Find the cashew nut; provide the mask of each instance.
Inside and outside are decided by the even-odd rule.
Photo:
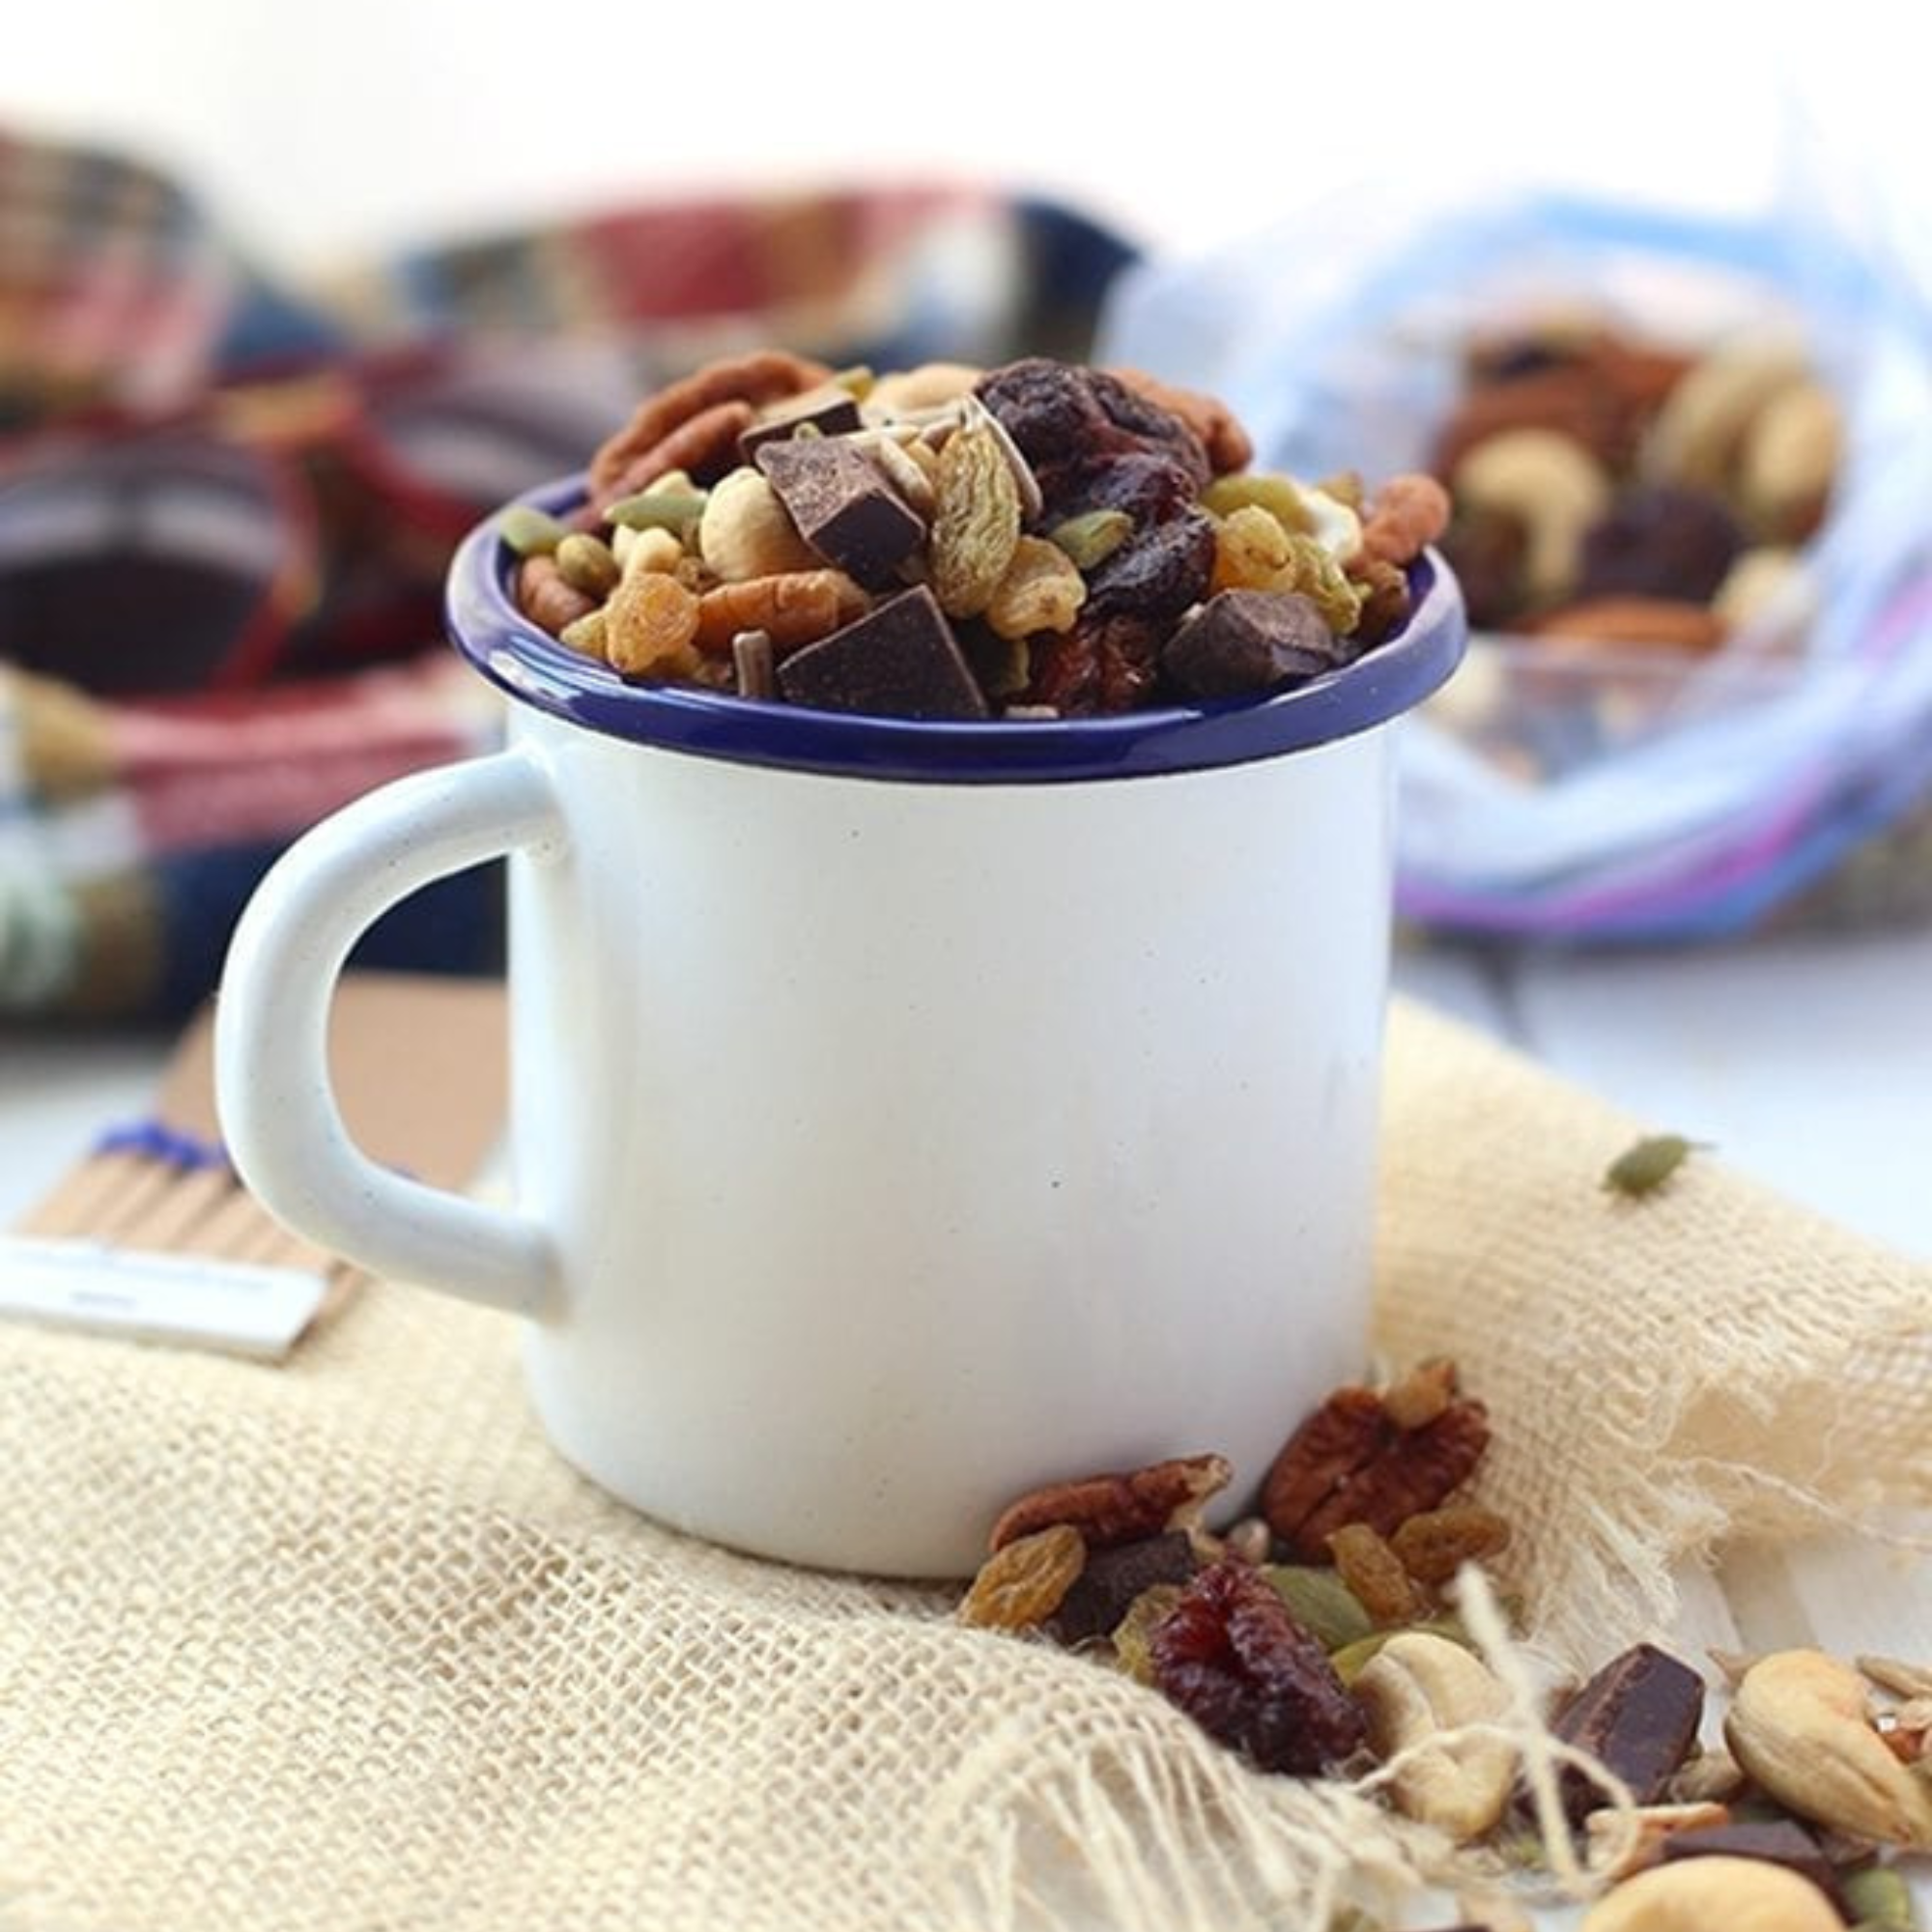
[[[1648,479],[1717,490],[1726,489],[1746,436],[1756,418],[1785,387],[1809,380],[1809,360],[1798,346],[1755,335],[1707,352],[1673,386],[1646,434],[1638,459]]]
[[[1778,389],[1745,432],[1737,458],[1737,489],[1747,511],[1759,528],[1774,536],[1801,535],[1818,519],[1835,479],[1842,454],[1843,421],[1834,395],[1816,380],[1802,380]]]
[[[1865,1683],[1852,1667],[1817,1650],[1797,1649],[1770,1654],[1754,1662],[1740,1681],[1724,1722],[1725,1739],[1740,1765],[1771,1796],[1791,1810],[1832,1830],[1882,1843],[1932,1850],[1932,1790],[1891,1753],[1869,1717]]]
[[[1497,432],[1473,445],[1455,468],[1451,496],[1461,506],[1505,513],[1520,522],[1526,534],[1524,582],[1536,602],[1556,602],[1568,596],[1576,583],[1582,542],[1588,527],[1608,510],[1612,488],[1602,464],[1573,437],[1552,429],[1526,427]]]
[[[1351,1690],[1365,1710],[1371,1746],[1384,1762],[1397,1759],[1390,1783],[1393,1801],[1406,1815],[1440,1829],[1460,1844],[1483,1835],[1500,1820],[1515,1783],[1517,1752],[1506,1739],[1479,1730],[1465,1736],[1449,1736],[1463,1727],[1495,1724],[1504,1719],[1510,1704],[1507,1690],[1477,1657],[1450,1639],[1420,1632],[1401,1632],[1387,1638],[1355,1677]]]
[[[903,372],[894,372],[881,376],[866,397],[869,412],[902,414],[949,403],[972,390],[985,371],[979,367],[958,362],[932,361]]]
[[[1709,1932],[1720,1926],[1724,1932],[1843,1932],[1842,1919],[1820,1887],[1792,1870],[1765,1860],[1712,1854],[1662,1863],[1616,1886],[1590,1907],[1578,1932]]]
[[[697,530],[697,549],[707,567],[723,582],[735,582],[819,567],[824,562],[804,540],[770,482],[755,467],[741,466],[727,473],[708,494]]]

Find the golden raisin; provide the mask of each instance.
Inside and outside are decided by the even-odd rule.
[[[1007,571],[984,610],[987,624],[1000,638],[1012,641],[1045,630],[1058,633],[1069,630],[1086,596],[1086,584],[1072,559],[1056,545],[1041,538],[1021,535]]]
[[[698,623],[698,599],[687,586],[668,573],[636,570],[623,578],[606,605],[605,646],[609,662],[623,675],[690,679],[698,668],[699,659],[695,643]]]
[[[1464,1561],[1482,1561],[1507,1547],[1511,1531],[1507,1520],[1480,1504],[1461,1503],[1416,1513],[1396,1527],[1388,1541],[1409,1576],[1424,1585],[1440,1585],[1452,1578]]]
[[[982,1564],[958,1610],[959,1621],[977,1627],[1016,1630],[1041,1624],[1056,1611],[1086,1565],[1087,1546],[1079,1530],[1069,1523],[1054,1524],[1002,1546]]]
[[[1407,1623],[1426,1614],[1431,1605],[1386,1538],[1369,1524],[1353,1521],[1335,1530],[1326,1539],[1337,1574],[1351,1595],[1378,1627]]]
[[[1006,576],[1020,538],[1021,511],[1017,483],[995,430],[985,421],[968,423],[952,435],[940,451],[928,556],[932,589],[943,611],[952,618],[975,616],[984,611]]]

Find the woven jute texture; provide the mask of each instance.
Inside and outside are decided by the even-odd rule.
[[[1427,1871],[1431,1849],[1362,1791],[1252,1774],[1162,1701],[1089,1658],[952,1623],[954,1592],[787,1571],[678,1539],[602,1497],[549,1451],[523,1401],[513,1322],[405,1287],[380,1288],[281,1368],[14,1326],[0,1332],[0,1926],[81,1932],[481,1932],[497,1928],[761,1928],[1322,1927],[1345,1893],[1392,1900]],[[1774,1539],[1932,1498],[1932,1277],[1737,1178],[1713,1150],[1641,1203],[1605,1194],[1602,1170],[1642,1125],[1436,1014],[1400,1003],[1391,1015],[1377,1345],[1390,1364],[1449,1351],[1497,1427],[1481,1488],[1518,1527],[1500,1578],[1548,1657],[1582,1664],[1669,1617],[1672,1567],[1741,1532]]]

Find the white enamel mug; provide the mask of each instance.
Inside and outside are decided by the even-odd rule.
[[[1391,920],[1392,721],[1440,684],[1462,654],[1463,611],[1450,574],[1425,556],[1408,629],[1346,670],[1267,698],[1069,723],[912,724],[625,684],[522,620],[506,596],[507,554],[493,522],[468,539],[450,573],[452,640],[510,699],[505,750],[379,789],[307,834],[273,867],[237,928],[217,1009],[217,1081],[225,1136],[246,1183],[289,1226],[379,1272],[520,1313],[533,1407],[561,1455],[623,1500],[677,1528],[775,1559],[898,1577],[969,1575],[1005,1502],[1039,1483],[1212,1450],[1234,1461],[1233,1506],[1312,1403],[1366,1367],[1380,1052]],[[388,906],[438,877],[507,857],[513,1207],[442,1194],[369,1160],[347,1138],[325,1067],[330,989],[356,939]]]

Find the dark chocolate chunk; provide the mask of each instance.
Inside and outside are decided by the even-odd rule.
[[[806,542],[829,562],[868,586],[884,585],[923,538],[924,526],[918,515],[892,490],[877,468],[857,447],[838,438],[789,438],[762,444],[755,453],[755,464],[767,477]]]
[[[778,667],[778,680],[783,696],[794,703],[832,710],[921,719],[982,719],[989,709],[948,621],[928,586],[921,585],[895,596],[835,633],[787,656]]]
[[[1306,680],[1348,662],[1348,653],[1311,601],[1299,593],[1231,588],[1217,593],[1181,623],[1161,652],[1160,667],[1168,682],[1181,695],[1210,698],[1250,694]]]
[[[1055,1615],[1055,1631],[1064,1642],[1073,1643],[1113,1632],[1136,1598],[1157,1583],[1186,1583],[1199,1567],[1191,1540],[1185,1531],[1169,1531],[1105,1548],[1090,1549],[1085,1565]]]
[[[849,391],[836,386],[818,389],[774,406],[739,436],[738,448],[743,461],[752,462],[762,444],[803,435],[828,437],[857,430],[863,425],[858,403]]]
[[[1659,1803],[1672,1775],[1684,1762],[1697,1738],[1704,1703],[1704,1685],[1696,1671],[1654,1646],[1640,1643],[1619,1655],[1596,1673],[1557,1715],[1551,1727],[1555,1735],[1590,1754],[1628,1785],[1639,1805]],[[1565,1808],[1574,1825],[1607,1801],[1600,1785],[1573,1768],[1560,1776]]]
[[[1794,1819],[1737,1821],[1666,1833],[1662,1840],[1661,1855],[1665,1861],[1710,1855],[1727,1855],[1762,1860],[1784,1866],[1816,1884],[1842,1914],[1845,1906],[1833,1864],[1816,1836]]]

